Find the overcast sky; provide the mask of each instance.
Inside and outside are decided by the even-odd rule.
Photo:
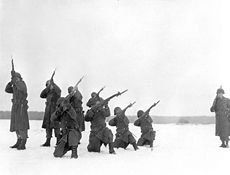
[[[0,26],[1,35],[0,46],[0,110],[11,110],[11,96],[3,91],[10,78],[11,62],[11,54],[14,58],[16,71],[21,73],[28,87],[29,110],[44,110],[46,100],[39,98],[40,92],[44,89],[46,80],[50,79],[53,69],[58,68],[54,80],[62,90],[62,96],[66,95],[68,86],[73,85],[85,74],[85,78],[78,88],[83,94],[85,111],[85,103],[89,99],[91,91],[97,91],[105,85],[106,89],[100,94],[105,98],[118,91],[129,89],[127,93],[112,100],[110,104],[111,110],[116,106],[124,107],[133,101],[137,102],[133,108],[128,110],[126,114],[135,114],[138,109],[146,109],[157,100],[161,100],[158,106],[150,112],[154,115],[190,115],[214,115],[208,112],[216,93],[216,89],[222,84],[226,92],[225,96],[230,97],[230,66],[229,62],[230,56],[229,47],[230,37],[229,4],[228,0],[118,0],[32,0],[0,0],[0,17],[1,21]]]

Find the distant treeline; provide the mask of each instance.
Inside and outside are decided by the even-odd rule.
[[[180,117],[174,116],[152,116],[153,120],[155,124],[168,124],[172,123],[181,124],[214,124],[215,122],[215,118],[210,116],[184,116]],[[29,119],[32,120],[42,120],[44,115],[44,112],[33,111],[29,111]],[[0,119],[10,119],[10,111],[0,111]],[[132,123],[138,118],[135,116],[128,116],[130,120],[131,124]],[[113,118],[111,117],[107,119],[110,120],[108,119]]]

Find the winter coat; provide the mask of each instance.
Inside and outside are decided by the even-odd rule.
[[[216,126],[215,135],[218,136],[222,137],[223,139],[227,139],[227,138],[230,134],[230,122],[228,120],[227,115],[230,111],[230,99],[223,97],[222,99],[218,98],[215,99],[211,108],[211,112],[215,112],[216,124]]]
[[[98,109],[96,111],[88,110],[85,116],[85,121],[90,122],[91,122],[91,126],[90,138],[95,137],[96,137],[102,141],[104,143],[111,143],[113,139],[113,136],[111,130],[110,130],[106,127],[106,123],[105,120],[107,119],[105,118],[110,116],[110,111],[109,107],[106,107]]]
[[[28,107],[28,101],[26,100],[27,96],[27,89],[26,85],[24,81],[21,80],[14,83],[10,82],[9,82],[6,87],[5,90],[7,93],[11,93],[13,94],[12,103],[11,115],[10,130],[12,132],[19,130],[25,130],[29,129],[29,125],[28,112],[27,113]]]
[[[130,139],[129,138],[130,134],[131,136],[132,134],[129,130],[129,121],[126,115],[122,113],[123,114],[118,115],[109,121],[109,125],[112,126],[116,126],[116,139],[118,139],[123,140],[123,141],[128,143]]]
[[[85,130],[85,126],[84,113],[82,106],[82,95],[78,90],[70,99],[70,103],[72,107],[73,107],[76,113],[80,119],[81,121],[81,126],[80,124],[81,131],[84,131]]]
[[[155,139],[155,131],[153,131],[153,129],[152,125],[153,121],[151,117],[148,114],[146,117],[142,117],[137,119],[134,123],[135,126],[139,126],[141,129],[141,134],[142,132],[141,138],[143,139],[150,140],[150,141]]]
[[[56,110],[56,105],[57,101],[60,97],[61,95],[61,91],[59,87],[55,84],[52,86],[54,86],[52,90],[48,87],[50,86],[47,87],[41,92],[40,97],[42,98],[46,98],[46,104],[44,117],[43,121],[42,128],[58,128],[60,127],[58,122],[51,122],[50,118],[51,118],[52,113]]]
[[[52,123],[54,121],[60,122],[60,124],[62,132],[62,136],[61,140],[67,143],[68,143],[69,146],[77,146],[81,138],[81,134],[80,130],[81,120],[77,115],[75,111],[71,105],[69,105],[68,109],[65,111],[59,111],[58,109],[52,114],[51,119]]]

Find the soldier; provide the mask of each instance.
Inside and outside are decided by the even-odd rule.
[[[27,87],[20,74],[12,70],[11,72],[12,78],[10,82],[6,85],[5,91],[8,93],[12,93],[13,95],[12,103],[13,103],[11,111],[11,116],[10,131],[12,132],[16,132],[17,137],[17,141],[15,145],[11,146],[11,148],[16,148],[19,150],[23,150],[27,148],[25,147],[28,136],[29,123],[28,114],[27,109],[28,111],[28,102],[26,99],[28,94],[27,93]]]
[[[110,110],[107,103],[103,106],[100,106],[94,109],[91,108],[86,114],[85,117],[85,121],[90,122],[91,122],[91,129],[89,139],[89,143],[87,147],[88,151],[91,152],[100,152],[100,148],[103,143],[106,147],[106,145],[109,144],[109,153],[113,154],[115,152],[113,148],[113,135],[111,130],[107,127],[106,128],[106,123],[105,120],[107,119],[105,118],[110,116]],[[96,103],[96,105],[100,103],[98,100]]]
[[[70,86],[68,89],[68,93],[71,94],[73,93],[73,94],[70,99],[69,98],[70,103],[75,110],[76,113],[81,120],[81,123],[80,127],[81,131],[85,131],[84,113],[82,106],[82,97],[83,99],[82,95],[78,89],[77,88],[74,93],[73,91],[74,90],[73,86]]]
[[[137,148],[138,149],[135,138],[134,138],[132,133],[129,130],[129,121],[126,115],[125,116],[125,111],[130,107],[133,105],[131,104],[126,107],[126,108],[122,110],[120,107],[116,107],[114,110],[114,115],[116,115],[114,118],[109,121],[109,125],[111,126],[115,126],[117,127],[116,132],[116,137],[114,143],[114,147],[117,148],[122,148],[126,149],[129,144],[131,144],[136,152]]]
[[[50,146],[50,142],[52,135],[52,130],[54,129],[55,136],[57,139],[57,144],[61,137],[60,134],[60,129],[59,122],[51,122],[50,117],[51,119],[51,114],[55,111],[56,107],[57,100],[59,99],[61,95],[61,91],[59,87],[52,81],[54,80],[48,80],[46,83],[46,88],[41,92],[40,97],[42,98],[46,98],[46,105],[44,117],[42,127],[46,129],[46,138],[47,138],[45,143],[41,145],[46,147]]]
[[[221,86],[217,91],[216,93],[217,95],[210,110],[211,112],[215,112],[216,120],[216,126],[215,135],[220,137],[220,139],[222,143],[220,147],[226,148],[228,146],[230,131],[230,123],[228,120],[227,116],[230,110],[230,99],[227,98],[223,96],[224,92],[224,91]]]
[[[152,125],[153,121],[151,117],[150,117],[148,113],[145,115],[144,116],[144,111],[140,110],[137,112],[137,116],[138,118],[134,123],[135,126],[139,126],[141,128],[141,132],[142,134],[137,143],[138,146],[150,145],[151,150],[153,150],[153,142],[155,139],[155,135],[156,131],[154,131]]]
[[[78,143],[80,142],[81,136],[81,116],[77,115],[74,109],[70,103],[62,97],[58,99],[57,106],[58,104],[56,111],[52,114],[51,119],[51,121],[59,121],[61,124],[62,133],[62,137],[58,143],[53,154],[54,154],[55,157],[62,157],[67,151],[72,150],[71,158],[78,158],[77,151]]]

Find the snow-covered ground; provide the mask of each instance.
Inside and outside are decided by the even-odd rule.
[[[30,121],[29,140],[28,138],[27,149],[23,151],[19,151],[15,149],[10,149],[9,146],[15,143],[16,138],[15,133],[9,133],[9,120],[0,120],[0,131],[1,135],[0,144],[0,174],[4,175],[13,174],[11,175],[42,174],[56,175],[73,174],[88,174],[98,174],[102,175],[107,174],[128,174],[133,175],[146,173],[159,175],[164,174],[189,175],[187,174],[200,175],[212,174],[214,175],[228,172],[230,157],[230,149],[219,148],[220,142],[214,135],[214,125],[176,125],[172,124],[162,125],[154,125],[155,130],[157,130],[157,136],[154,145],[154,150],[152,151],[147,147],[141,147],[138,151],[134,151],[130,145],[127,150],[120,149],[116,150],[117,155],[109,155],[108,148],[102,147],[101,153],[89,153],[86,148],[88,143],[89,125],[87,125],[87,131],[84,132],[81,144],[78,149],[79,159],[70,159],[71,152],[69,152],[62,158],[54,158],[53,155],[55,139],[52,139],[52,146],[47,148],[39,147],[45,140],[45,131],[41,127],[41,121]],[[130,129],[136,137],[140,137],[140,129],[130,124]],[[115,127],[111,129],[115,132]]]

